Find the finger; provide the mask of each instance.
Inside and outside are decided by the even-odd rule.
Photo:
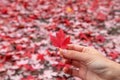
[[[79,68],[80,66],[80,62],[76,61],[72,61],[71,63],[74,67]]]
[[[79,68],[73,68],[69,67],[68,69],[68,67],[64,67],[63,70],[64,72],[73,76],[75,76],[81,78],[83,80],[84,80],[84,79],[87,74],[87,68],[83,65]]]
[[[72,60],[81,61],[81,60],[84,61],[86,60],[86,56],[88,56],[84,53],[72,50],[66,50],[60,49],[60,54],[61,54],[63,58],[72,59]]]
[[[79,74],[79,70],[71,68],[64,67],[63,70],[64,72],[68,74],[73,76],[80,77]]]
[[[69,44],[68,47],[69,50],[73,50],[82,52],[86,47],[78,45],[73,44]]]
[[[74,60],[70,60],[66,59],[65,62],[67,64],[69,64],[77,68],[81,67],[80,66],[80,62]]]

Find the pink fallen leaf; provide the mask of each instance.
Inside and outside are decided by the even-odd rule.
[[[99,12],[96,17],[97,20],[104,21],[107,19],[107,15],[101,12]]]

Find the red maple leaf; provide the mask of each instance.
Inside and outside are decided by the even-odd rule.
[[[99,0],[93,0],[92,4],[90,8],[91,11],[96,11],[96,10],[99,6]]]
[[[32,66],[28,64],[25,64],[21,66],[23,67],[27,70],[30,71],[34,71],[35,70]]]
[[[43,61],[44,61],[44,56],[46,55],[42,54],[38,54],[37,59]]]
[[[97,13],[96,19],[100,21],[105,21],[107,19],[107,15],[101,12]]]
[[[63,30],[62,29],[60,30],[56,33],[56,36],[50,35],[50,38],[53,45],[57,47],[65,49],[66,47],[67,49],[67,44],[71,43],[70,42],[70,37],[66,37],[66,36]]]
[[[95,37],[97,41],[101,42],[105,42],[105,37],[103,35],[99,35]]]
[[[118,52],[114,51],[115,52],[111,52],[108,56],[109,56],[113,59],[117,59],[120,55]]]

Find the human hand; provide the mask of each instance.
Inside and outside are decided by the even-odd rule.
[[[108,59],[101,54],[96,50],[94,48],[81,46],[72,44],[70,44],[69,43],[68,48],[67,50],[60,49],[60,53],[62,57],[66,60],[66,63],[68,63],[77,68],[79,69],[76,69],[65,67],[63,69],[64,72],[77,77],[81,78],[83,80],[120,80],[120,64],[119,64]]]

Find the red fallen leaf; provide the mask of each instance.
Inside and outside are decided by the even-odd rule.
[[[56,52],[53,52],[46,50],[47,53],[46,54],[51,57],[59,57],[60,55],[61,54],[56,54]]]
[[[21,66],[23,67],[27,70],[30,71],[34,71],[34,69],[31,65],[27,64]]]
[[[115,19],[116,22],[120,22],[120,17],[116,18]]]
[[[105,40],[105,37],[101,35],[99,35],[95,37],[97,41],[102,42],[106,41]]]
[[[81,6],[79,10],[82,12],[86,12],[87,8],[88,7],[83,6],[82,7]]]
[[[6,8],[4,8],[1,10],[0,11],[2,14],[7,14],[8,13],[8,9]]]
[[[79,3],[82,4],[86,2],[88,0],[79,0]]]
[[[38,18],[37,15],[31,14],[33,15],[29,15],[29,18],[33,19],[37,19]]]
[[[56,36],[54,36],[50,35],[50,38],[53,45],[57,47],[65,49],[66,47],[67,49],[67,44],[71,43],[70,42],[70,37],[66,37],[66,36],[62,29],[60,30],[56,33]]]
[[[64,22],[66,26],[70,26],[71,24],[69,20],[67,19],[65,19]]]
[[[31,58],[31,54],[30,51],[26,51],[23,56],[24,57],[26,57]]]
[[[7,55],[1,56],[0,55],[0,59],[2,63],[4,63],[8,61],[12,60],[12,55],[11,55],[7,53],[5,54]]]
[[[2,63],[0,63],[0,68],[3,68],[4,66],[4,64]]]
[[[105,21],[107,19],[107,15],[103,13],[99,12],[96,17],[96,19],[100,20],[101,21]]]
[[[16,48],[16,50],[20,51],[21,50],[24,48],[20,45],[17,45]]]
[[[57,56],[56,53],[52,52],[51,53],[48,49],[47,51],[46,49],[47,55],[52,56]]]
[[[120,55],[118,52],[112,52],[108,55],[113,59],[117,59]]]
[[[32,53],[36,52],[35,51],[35,47],[32,48],[31,47],[29,51]]]
[[[47,55],[51,55],[51,53],[47,48],[46,53],[47,51]]]
[[[35,50],[35,48],[29,48],[31,49],[27,49],[24,54],[23,57],[26,57],[31,58],[31,57]]]
[[[12,59],[12,55],[5,55],[5,62],[8,61],[10,61]]]
[[[70,64],[64,63],[62,62],[57,63],[59,64],[53,64],[52,66],[56,67],[57,70],[61,70],[63,67],[70,68],[72,66]]]
[[[38,54],[37,59],[42,61],[46,60],[44,58],[44,54]]]
[[[56,30],[57,28],[56,24],[52,24],[54,25],[46,26],[46,29],[51,30]]]
[[[94,0],[90,8],[91,11],[95,11],[99,6],[99,0]]]
[[[87,17],[84,17],[84,21],[89,22],[87,23],[91,22],[91,18],[89,16],[85,16]]]
[[[30,5],[26,2],[21,3],[23,4],[24,8],[26,8]]]
[[[86,42],[87,41],[91,41],[92,38],[91,33],[92,32],[87,32],[89,33],[80,33],[79,36],[80,39]]]

